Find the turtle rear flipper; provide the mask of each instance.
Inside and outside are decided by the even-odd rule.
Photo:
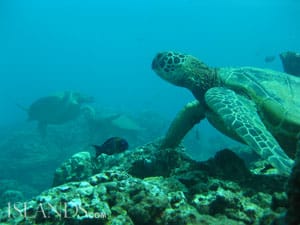
[[[38,124],[38,128],[37,126],[38,131],[42,138],[46,137],[47,133],[47,126],[48,124],[44,122],[39,121]]]
[[[208,90],[205,95],[205,100],[210,111],[208,112],[212,115],[207,115],[208,120],[216,120],[218,122],[212,121],[212,124],[217,124],[224,127],[223,128],[217,127],[221,130],[228,130],[225,133],[231,132],[231,137],[237,136],[236,140],[241,140],[248,145],[259,154],[262,158],[267,159],[270,164],[276,168],[281,173],[285,175],[289,175],[294,162],[286,155],[270,132],[267,129],[261,120],[258,114],[255,106],[249,99],[237,94],[233,91],[222,87],[216,87]]]

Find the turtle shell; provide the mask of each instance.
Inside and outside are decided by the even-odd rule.
[[[300,132],[300,78],[276,71],[251,67],[243,67],[239,68],[223,68],[218,71],[221,79],[225,86],[233,90],[237,93],[244,95],[251,99],[254,103],[263,122],[289,156],[294,157],[295,150],[296,150],[297,136]]]
[[[80,105],[72,102],[67,98],[63,96],[49,96],[38,99],[34,102],[30,107],[28,111],[29,118],[27,119],[31,120],[35,120],[48,124],[61,124],[77,117],[80,112]]]

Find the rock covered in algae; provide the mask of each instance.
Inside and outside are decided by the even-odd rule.
[[[292,171],[292,174],[289,180],[288,184],[288,188],[287,192],[288,196],[288,210],[285,219],[287,224],[291,225],[296,224],[300,224],[300,217],[299,213],[300,205],[300,142],[298,142],[298,149],[295,161],[295,165]]]
[[[84,179],[93,175],[94,171],[93,170],[92,158],[89,152],[79,152],[71,157],[70,159],[65,162],[57,169],[55,173],[53,182],[53,186],[56,186],[62,184],[66,182],[83,180]]]
[[[182,147],[176,149],[158,150],[159,144],[150,144],[119,154],[110,156],[104,155],[93,160],[88,153],[78,153],[60,167],[61,173],[65,179],[60,179],[61,185],[52,188],[42,193],[27,203],[27,207],[21,212],[11,209],[11,216],[7,217],[8,208],[1,210],[0,223],[7,224],[62,224],[66,225],[81,224],[101,224],[105,225],[118,224],[146,225],[151,224],[155,225],[174,224],[178,225],[207,224],[267,224],[284,211],[285,198],[280,197],[280,194],[284,195],[284,178],[276,176],[253,175],[237,156],[232,152],[228,150],[221,151],[217,156],[205,162],[197,162],[189,158]],[[225,164],[225,160],[230,160],[230,164]],[[226,176],[224,172],[233,174]],[[28,218],[24,220],[24,212]],[[86,163],[86,167],[79,166]],[[77,181],[70,181],[77,177]],[[279,194],[273,198],[275,192]],[[241,168],[239,172],[233,171]]]

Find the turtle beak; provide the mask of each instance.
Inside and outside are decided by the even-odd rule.
[[[163,54],[164,53],[158,53],[154,58],[152,62],[152,70],[154,70],[154,71],[159,69],[160,65],[159,63],[161,58],[162,58]]]
[[[154,58],[152,62],[152,71],[153,69],[154,71],[157,66],[156,58]]]

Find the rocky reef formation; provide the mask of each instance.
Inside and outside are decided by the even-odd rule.
[[[73,225],[77,224],[130,225],[159,225],[232,224],[270,224],[276,218],[286,211],[288,197],[284,194],[286,178],[275,175],[256,175],[248,169],[243,160],[230,150],[226,149],[217,153],[215,157],[203,162],[197,162],[191,159],[185,152],[183,146],[173,149],[159,150],[159,143],[153,143],[114,155],[101,155],[96,159],[87,152],[81,152],[76,154],[60,166],[56,171],[53,183],[54,187],[25,203],[10,203],[1,210],[0,223],[24,225],[33,224],[56,224]]]
[[[298,142],[298,149],[295,160],[295,165],[288,183],[288,188],[287,192],[288,196],[288,210],[285,218],[286,224],[292,225],[296,225],[300,224],[300,217],[299,213],[300,205],[300,142]]]
[[[15,199],[12,195],[12,191],[18,195],[18,200],[22,196],[22,200],[28,199],[38,194],[52,185],[53,173],[58,166],[77,152],[88,151],[94,152],[94,149],[85,147],[94,144],[101,144],[113,135],[125,138],[129,143],[131,148],[133,148],[154,139],[154,137],[161,136],[166,128],[168,123],[157,115],[150,112],[137,114],[135,117],[126,112],[121,112],[113,113],[101,107],[101,113],[97,111],[93,120],[81,117],[62,125],[49,125],[47,129],[47,136],[44,138],[37,132],[35,123],[24,122],[13,125],[0,126],[0,208],[7,204],[8,195]],[[112,120],[115,116],[118,120]],[[141,127],[137,127],[139,123]]]

